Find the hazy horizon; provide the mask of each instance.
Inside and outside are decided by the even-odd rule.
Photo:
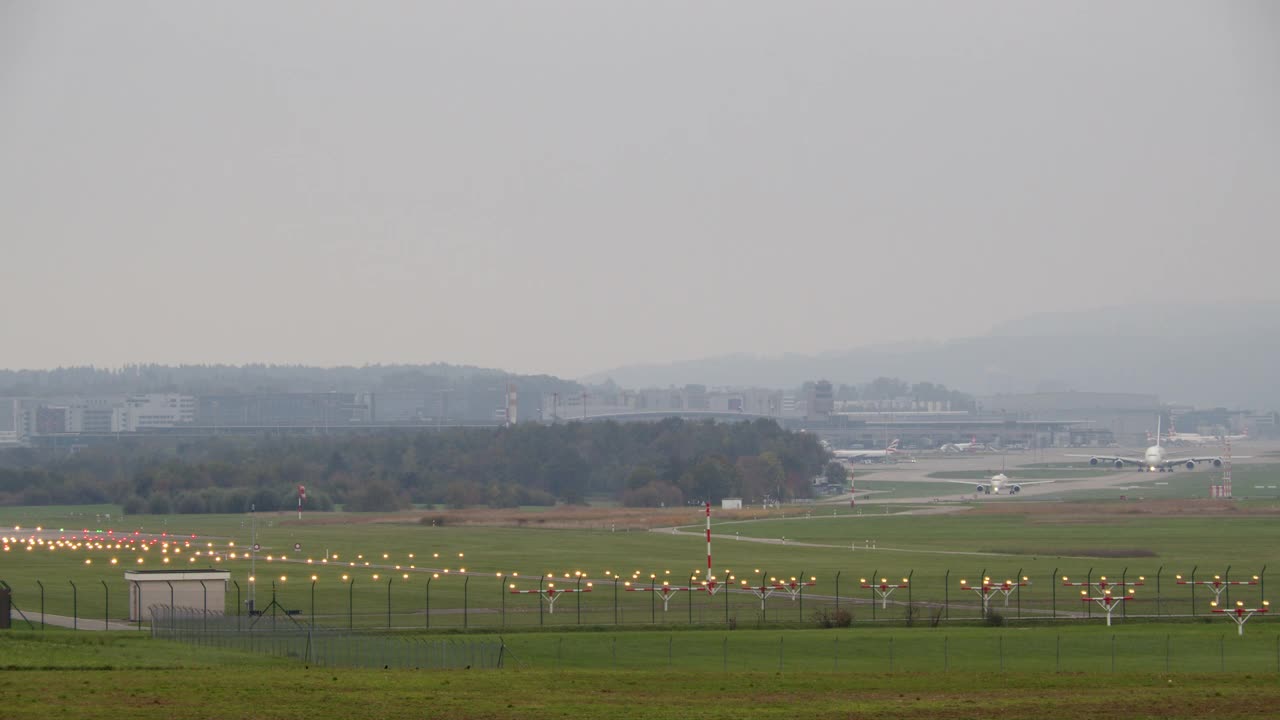
[[[0,4],[0,212],[3,368],[139,363],[360,365],[444,362],[574,378],[624,365],[747,354],[818,353],[866,345],[968,337],[1035,313],[1147,303],[1277,302],[1274,199],[1280,176],[1280,6],[1268,2],[1178,3],[599,3],[46,3],[18,0]]]

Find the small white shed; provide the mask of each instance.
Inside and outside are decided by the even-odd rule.
[[[225,598],[230,575],[229,571],[207,569],[175,570],[149,570],[127,571],[124,576],[130,590],[129,619],[134,622],[140,618],[150,620],[150,607],[154,605],[174,606],[221,613],[225,611]]]
[[[742,509],[742,498],[722,498],[722,509]]]

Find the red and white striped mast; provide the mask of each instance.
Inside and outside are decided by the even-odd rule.
[[[708,581],[711,579],[712,573],[711,529],[711,505],[708,499],[705,504],[706,528],[707,554],[707,573],[706,577]]]

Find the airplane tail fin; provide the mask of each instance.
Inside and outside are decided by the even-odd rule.
[[[899,439],[895,438],[887,447],[886,450],[891,453],[894,453],[898,451]]]

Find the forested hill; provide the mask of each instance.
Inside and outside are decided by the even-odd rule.
[[[640,506],[674,505],[735,495],[747,499],[808,496],[811,478],[821,472],[827,455],[814,436],[786,431],[770,420],[736,423],[689,422],[674,417],[655,423],[578,423],[328,436],[304,438],[212,438],[196,441],[141,438],[86,449],[70,457],[51,458],[32,448],[0,451],[0,505],[121,503],[127,513],[231,513],[292,508],[298,485],[306,485],[309,510],[328,510],[339,504],[356,511],[388,511],[423,504],[511,506],[582,502],[601,496]]]

